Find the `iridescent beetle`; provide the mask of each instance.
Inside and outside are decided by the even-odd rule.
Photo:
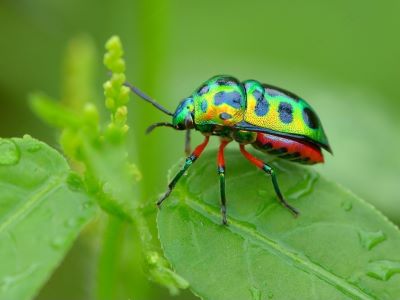
[[[185,151],[190,154],[190,129],[199,130],[205,137],[204,141],[189,155],[181,169],[168,185],[168,190],[157,203],[159,207],[170,194],[180,178],[202,153],[209,141],[210,135],[219,136],[221,140],[218,153],[218,170],[220,181],[220,193],[222,220],[223,224],[227,224],[226,213],[224,150],[227,144],[234,140],[239,143],[241,153],[253,164],[271,176],[274,189],[281,204],[291,211],[296,217],[299,211],[287,203],[280,191],[275,173],[271,166],[246,151],[245,146],[250,144],[259,150],[293,162],[308,164],[322,163],[324,160],[321,148],[332,153],[330,146],[319,119],[314,111],[306,101],[289,91],[253,80],[239,81],[233,77],[221,75],[210,78],[190,96],[181,101],[175,112],[171,113],[132,85],[126,84],[133,92],[159,109],[172,117],[172,123],[159,122],[149,127],[148,132],[159,126],[167,126],[179,130],[187,130]]]

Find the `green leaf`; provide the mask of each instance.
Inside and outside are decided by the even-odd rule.
[[[66,108],[62,106],[58,103],[49,97],[42,93],[36,93],[30,95],[30,103],[32,108],[37,115],[45,121],[55,127],[62,128],[67,127],[76,128],[81,128],[84,124],[81,119],[77,118],[73,111]]]
[[[53,149],[43,143],[26,136],[22,139],[0,139],[0,299],[9,300],[16,299],[20,300],[32,298],[49,277],[52,272],[62,259],[82,228],[94,214],[95,208],[92,201],[87,195],[79,177],[71,172],[64,158]]]
[[[134,224],[139,234],[141,247],[146,265],[145,269],[151,279],[168,288],[172,294],[178,293],[179,289],[187,287],[187,282],[172,272],[167,261],[159,252],[159,246],[153,236],[143,211],[146,204],[140,203],[139,189],[136,184],[141,176],[139,169],[130,162],[127,147],[127,121],[128,111],[126,105],[129,99],[130,90],[124,85],[125,80],[125,63],[123,59],[123,48],[118,36],[112,36],[106,44],[106,53],[104,57],[104,63],[111,72],[111,78],[104,83],[105,104],[110,113],[110,120],[105,129],[100,126],[98,111],[95,105],[88,103],[82,106],[83,111],[75,109],[71,110],[72,103],[65,99],[67,106],[61,105],[42,94],[32,94],[31,99],[31,105],[33,109],[43,120],[56,127],[63,129],[60,141],[63,149],[67,156],[74,162],[79,162],[77,169],[85,170],[84,175],[86,185],[91,194],[95,196],[98,203],[106,212],[120,219],[109,223],[102,246],[104,255],[100,255],[98,272],[97,295],[98,299],[106,299],[112,297],[119,288],[115,265],[115,261],[110,260],[122,248],[114,240],[123,234],[123,225],[118,223],[123,220]],[[156,209],[153,204],[152,210]]]
[[[400,231],[374,208],[341,187],[324,179],[311,169],[283,161],[270,163],[276,171],[282,191],[290,203],[301,211],[301,215],[296,219],[278,203],[269,178],[241,157],[239,153],[227,152],[227,174],[228,226],[221,226],[219,202],[219,183],[216,170],[215,152],[201,157],[165,203],[158,216],[159,236],[166,255],[178,274],[189,282],[193,291],[205,299],[400,299],[400,239]]]

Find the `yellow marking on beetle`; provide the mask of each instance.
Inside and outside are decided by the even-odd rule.
[[[227,126],[231,126],[243,120],[244,116],[244,109],[239,108],[235,108],[225,103],[222,103],[218,105],[215,104],[215,96],[217,93],[222,91],[227,92],[233,92],[237,90],[233,87],[229,89],[218,86],[201,97],[201,101],[199,98],[199,104],[204,98],[207,103],[207,109],[206,113],[201,112],[195,114],[195,121],[200,124],[213,124]],[[220,114],[228,114],[232,117],[228,119],[222,119]]]
[[[263,128],[270,129],[278,132],[291,133],[308,136],[314,136],[315,134],[312,129],[308,128],[304,123],[302,117],[302,108],[292,103],[292,121],[289,123],[285,123],[281,121],[278,110],[281,102],[277,99],[268,98],[269,107],[268,111],[266,115],[261,117],[255,114],[255,107],[257,102],[254,96],[248,95],[247,109],[245,115],[244,120],[250,124]]]

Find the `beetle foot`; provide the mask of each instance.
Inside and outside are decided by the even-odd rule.
[[[170,189],[168,189],[166,193],[163,195],[161,199],[156,202],[156,204],[158,207],[160,209],[163,202],[170,194],[172,190]]]

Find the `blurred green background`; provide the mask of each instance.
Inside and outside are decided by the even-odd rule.
[[[65,52],[72,40],[81,37],[89,46],[89,56],[93,58],[93,92],[86,95],[92,101],[102,101],[102,83],[106,78],[106,72],[102,66],[103,44],[111,35],[118,34],[124,43],[128,79],[171,110],[205,80],[216,74],[231,74],[243,80],[252,78],[288,89],[304,97],[317,111],[323,123],[334,152],[334,156],[327,155],[325,165],[317,166],[320,172],[372,203],[396,223],[400,224],[400,76],[399,1],[272,1],[260,0],[238,1],[165,1],[147,0],[137,1],[117,0],[113,1],[43,0],[31,1],[1,0],[0,5],[0,66],[0,137],[20,136],[26,133],[45,141],[57,148],[57,135],[34,116],[27,103],[27,96],[31,91],[41,90],[56,98],[66,98],[65,87],[62,83],[65,72]],[[144,134],[145,128],[155,121],[169,121],[167,117],[136,97],[129,104],[132,154],[143,174],[141,198],[151,201],[165,189],[168,168],[183,156],[184,134],[164,128],[157,130],[149,137]],[[50,299],[62,289],[78,299],[89,299],[93,265],[88,258],[96,247],[83,236],[78,242],[56,275],[41,293],[38,299]],[[121,267],[121,295],[142,299],[167,299],[168,293],[146,281],[138,266],[138,254],[132,253],[133,245],[126,242],[126,257],[134,256]],[[193,298],[188,291],[179,296],[183,299]],[[79,269],[86,270],[79,276],[73,275]],[[87,235],[96,240],[96,234],[89,231]],[[194,143],[200,140],[200,134],[194,135]],[[228,168],[228,172],[241,172]],[[134,243],[135,237],[127,236]]]

